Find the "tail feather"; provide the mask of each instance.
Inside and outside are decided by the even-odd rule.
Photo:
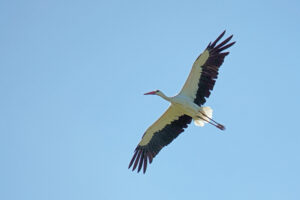
[[[208,123],[212,117],[213,110],[209,107],[201,107],[201,109],[199,113],[199,118],[194,120],[194,124],[197,126],[200,126],[202,127],[206,124],[204,123]],[[205,116],[201,113],[203,113],[207,116]]]

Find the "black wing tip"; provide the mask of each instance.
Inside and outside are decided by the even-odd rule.
[[[134,154],[129,164],[128,169],[132,166],[133,162],[134,162],[138,152],[137,149],[137,147],[134,152]]]
[[[221,38],[225,35],[226,31],[225,29],[217,38],[212,44],[210,43],[211,44],[207,47],[211,48],[215,48],[214,47]]]
[[[231,42],[229,41],[233,38],[233,34],[228,37],[219,43],[219,42],[226,32],[226,30],[224,30],[217,38],[213,43],[210,42],[206,50],[208,50],[209,54],[209,56],[205,63],[202,67],[202,74],[199,81],[198,86],[198,90],[194,102],[199,105],[203,105],[206,101],[206,100],[210,95],[213,88],[218,75],[218,71],[220,67],[224,61],[224,58],[230,53],[228,52],[222,52],[225,50],[234,45],[237,42]]]
[[[222,42],[216,46],[216,45],[222,38],[225,35],[226,31],[225,29],[217,38],[213,43],[210,42],[207,47],[207,49],[211,50],[214,49],[219,49],[223,47],[225,44],[227,48],[228,48],[233,45],[234,45],[236,41],[233,42],[227,45],[226,44],[233,38],[233,34],[231,35]],[[223,50],[226,49],[225,47]]]
[[[134,154],[129,164],[128,168],[129,170],[132,166],[132,171],[135,171],[136,168],[138,174],[141,170],[142,169],[144,175],[146,173],[148,161],[149,161],[149,164],[151,164],[153,158],[152,153],[148,152],[139,145],[138,145],[135,150]]]
[[[163,130],[156,132],[149,142],[145,145],[138,145],[135,150],[132,158],[129,164],[129,165],[128,169],[132,167],[132,171],[136,170],[137,168],[137,172],[143,171],[143,173],[145,173],[147,169],[147,163],[151,164],[153,160],[153,159],[160,151],[163,147],[168,145],[169,144],[181,133],[182,133],[187,126],[187,124],[191,123],[192,119],[191,117],[186,115],[182,115],[176,120],[172,121],[172,123],[167,125],[163,128]]]

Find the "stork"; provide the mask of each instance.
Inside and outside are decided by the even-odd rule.
[[[203,105],[213,89],[218,73],[218,71],[223,62],[225,57],[230,53],[222,51],[232,46],[235,42],[227,43],[232,39],[233,35],[230,36],[222,42],[217,45],[217,44],[226,32],[224,30],[213,43],[210,42],[205,50],[197,58],[193,65],[189,76],[179,94],[173,97],[167,97],[164,93],[159,90],[146,93],[144,95],[157,95],[170,102],[171,104],[164,114],[147,129],[138,145],[135,149],[135,151],[128,168],[132,166],[132,172],[137,168],[138,173],[143,167],[143,173],[146,172],[148,161],[150,165],[153,159],[160,151],[164,147],[171,143],[191,122],[193,119],[196,126],[204,126],[205,122],[225,131],[225,127],[212,119],[212,109],[209,107],[203,107]]]

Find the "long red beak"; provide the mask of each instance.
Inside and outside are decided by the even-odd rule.
[[[156,94],[156,91],[152,91],[152,92],[145,93],[144,95],[152,95]]]

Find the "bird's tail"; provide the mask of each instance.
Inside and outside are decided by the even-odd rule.
[[[213,110],[209,107],[201,107],[199,113],[198,112],[198,117],[194,122],[196,126],[200,126],[202,127],[206,124],[204,123],[209,123],[214,126],[222,130],[225,130],[225,127],[219,123],[213,120],[212,117]]]
[[[211,121],[213,111],[212,108],[208,107],[202,107],[201,106],[200,111],[198,115],[199,118],[195,120],[194,121],[194,122],[196,126],[200,126],[202,127],[206,124],[204,123],[209,123],[210,119]]]

